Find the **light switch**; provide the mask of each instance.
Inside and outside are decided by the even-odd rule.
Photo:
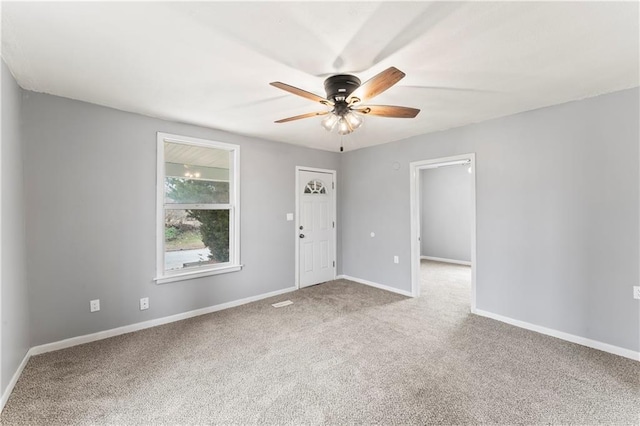
[[[286,216],[286,220],[289,221],[293,221],[294,217],[293,213],[287,213]]]

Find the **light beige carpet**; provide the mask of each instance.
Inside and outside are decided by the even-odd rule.
[[[29,361],[0,419],[4,425],[145,424],[466,424],[492,423],[509,424],[638,424],[640,420],[640,363],[469,314],[469,267],[423,262],[424,279],[421,298],[412,299],[347,281],[335,281],[244,306],[35,357]],[[277,309],[270,304],[290,298],[295,304]]]

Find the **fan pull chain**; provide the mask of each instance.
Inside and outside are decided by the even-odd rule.
[[[340,138],[340,152],[343,152],[344,151],[343,142],[343,135],[341,135]]]

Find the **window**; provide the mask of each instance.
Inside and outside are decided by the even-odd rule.
[[[305,187],[304,192],[306,194],[326,194],[326,189],[322,181],[318,180],[310,180]]]
[[[162,283],[239,270],[239,211],[238,207],[239,193],[239,147],[235,145],[162,133],[158,133],[158,168],[157,267],[157,282]]]

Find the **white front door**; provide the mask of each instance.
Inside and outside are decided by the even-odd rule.
[[[300,288],[328,281],[335,279],[335,219],[334,196],[335,186],[332,173],[303,170],[298,170],[298,223],[297,236],[299,244],[299,280]]]

